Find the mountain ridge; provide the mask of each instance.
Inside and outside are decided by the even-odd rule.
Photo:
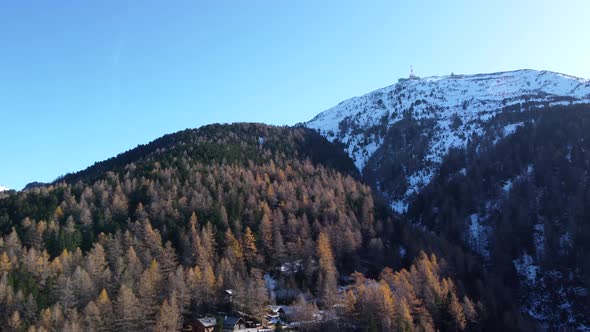
[[[586,83],[590,82],[590,78],[584,78],[580,76],[572,75],[550,70],[540,70],[528,68],[522,68],[524,69],[509,70],[494,72],[485,73],[465,74],[456,74],[452,73],[448,75],[435,75],[415,78],[418,80],[429,80],[453,78],[477,77],[481,77],[499,75],[512,73],[525,72],[533,72],[546,73],[558,75],[563,77],[572,79],[580,81],[582,83]],[[350,97],[339,102],[336,106],[344,103],[349,100],[365,96],[377,91],[385,89],[390,88],[404,81],[409,80],[409,78],[398,78],[398,82],[391,84],[381,88],[374,89],[362,94]],[[311,120],[306,122],[311,122],[320,115],[325,112],[330,110],[332,108],[328,108],[317,115]]]
[[[114,167],[122,168],[131,163],[153,158],[170,150],[187,148],[197,154],[201,154],[198,158],[202,158],[204,153],[210,153],[214,151],[193,150],[204,145],[202,140],[209,135],[215,136],[216,140],[225,144],[215,144],[224,151],[231,146],[237,147],[244,144],[255,143],[261,150],[265,147],[270,147],[273,152],[279,151],[283,148],[277,138],[273,135],[275,131],[282,131],[286,134],[292,135],[299,134],[298,140],[302,145],[289,152],[295,155],[299,155],[309,158],[312,162],[317,163],[321,160],[332,164],[328,165],[347,174],[359,177],[353,164],[349,164],[346,154],[337,149],[332,149],[327,146],[322,136],[318,135],[315,131],[304,128],[294,128],[290,130],[285,126],[271,126],[259,123],[238,122],[226,124],[211,124],[192,129],[187,129],[165,135],[145,144],[141,144],[106,160],[99,161],[92,165],[79,171],[67,174],[57,179],[53,183],[65,182],[72,183],[81,180],[89,180],[106,170]],[[235,136],[221,137],[218,133],[228,128],[232,130],[239,130],[242,135],[248,135],[257,139],[245,142]],[[237,158],[246,158],[248,153],[253,154],[260,151],[241,151]],[[209,162],[217,161],[218,155],[208,154]],[[266,135],[272,136],[273,140],[267,140]],[[332,158],[339,162],[331,162]],[[268,156],[261,157],[266,160]]]
[[[590,81],[574,76],[549,71],[521,70],[469,75],[452,75],[410,79],[401,79],[398,83],[346,100],[319,114],[303,125],[315,129],[331,141],[339,141],[347,146],[347,151],[359,170],[364,173],[374,155],[382,147],[390,128],[408,117],[416,122],[422,132],[430,136],[423,144],[427,145],[421,160],[423,166],[404,170],[407,179],[410,183],[403,192],[388,195],[392,206],[396,211],[402,213],[406,211],[410,197],[430,182],[440,164],[450,148],[464,148],[472,135],[481,135],[491,118],[507,110],[520,110],[581,103],[590,103]],[[507,124],[506,132],[512,131],[520,124]]]

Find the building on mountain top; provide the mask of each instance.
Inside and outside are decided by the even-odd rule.
[[[410,71],[409,78],[410,80],[414,80],[419,79],[419,77],[415,75],[414,71],[413,70],[413,66],[411,66]]]
[[[408,78],[399,78],[398,81],[399,83],[404,82],[410,80],[417,80],[421,79],[417,76],[415,74],[413,70],[413,66],[411,66],[410,69],[410,73]]]

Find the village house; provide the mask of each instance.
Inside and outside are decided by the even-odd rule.
[[[233,298],[235,294],[235,291],[231,289],[228,289],[224,291],[225,293],[225,301],[228,303],[233,303]]]
[[[286,315],[286,311],[284,307],[285,306],[273,305],[269,305],[268,308],[268,312],[266,316],[266,318],[270,324],[274,325],[278,323],[284,324],[287,320]]]
[[[205,317],[197,319],[193,325],[193,331],[196,332],[211,332],[215,331],[215,328],[217,324],[217,319],[213,317]]]
[[[246,331],[252,331],[247,328],[242,318],[233,316],[225,316],[223,322],[223,330],[224,332],[229,331],[240,331],[238,332]],[[252,330],[253,331],[257,331],[256,329]]]

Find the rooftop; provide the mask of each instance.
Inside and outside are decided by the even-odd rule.
[[[216,324],[216,318],[212,317],[202,317],[204,318],[199,318],[198,321],[205,327],[214,327]]]

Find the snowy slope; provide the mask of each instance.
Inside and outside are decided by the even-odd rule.
[[[416,120],[429,119],[435,122],[433,134],[429,137],[428,150],[423,161],[424,168],[411,170],[405,175],[408,183],[406,192],[396,197],[390,197],[392,207],[399,212],[404,212],[411,195],[430,182],[448,149],[454,147],[463,148],[472,134],[481,134],[486,121],[509,107],[540,107],[590,102],[590,81],[554,72],[530,70],[518,70],[518,71],[471,75],[455,75],[406,80],[359,97],[355,97],[342,102],[336,106],[321,113],[305,125],[317,130],[331,141],[338,140],[347,146],[347,151],[362,172],[369,160],[381,146],[387,129],[409,115]],[[514,124],[505,127],[505,135],[511,134],[520,124]]]
[[[10,189],[4,186],[0,185],[0,192],[6,191],[10,190]]]

